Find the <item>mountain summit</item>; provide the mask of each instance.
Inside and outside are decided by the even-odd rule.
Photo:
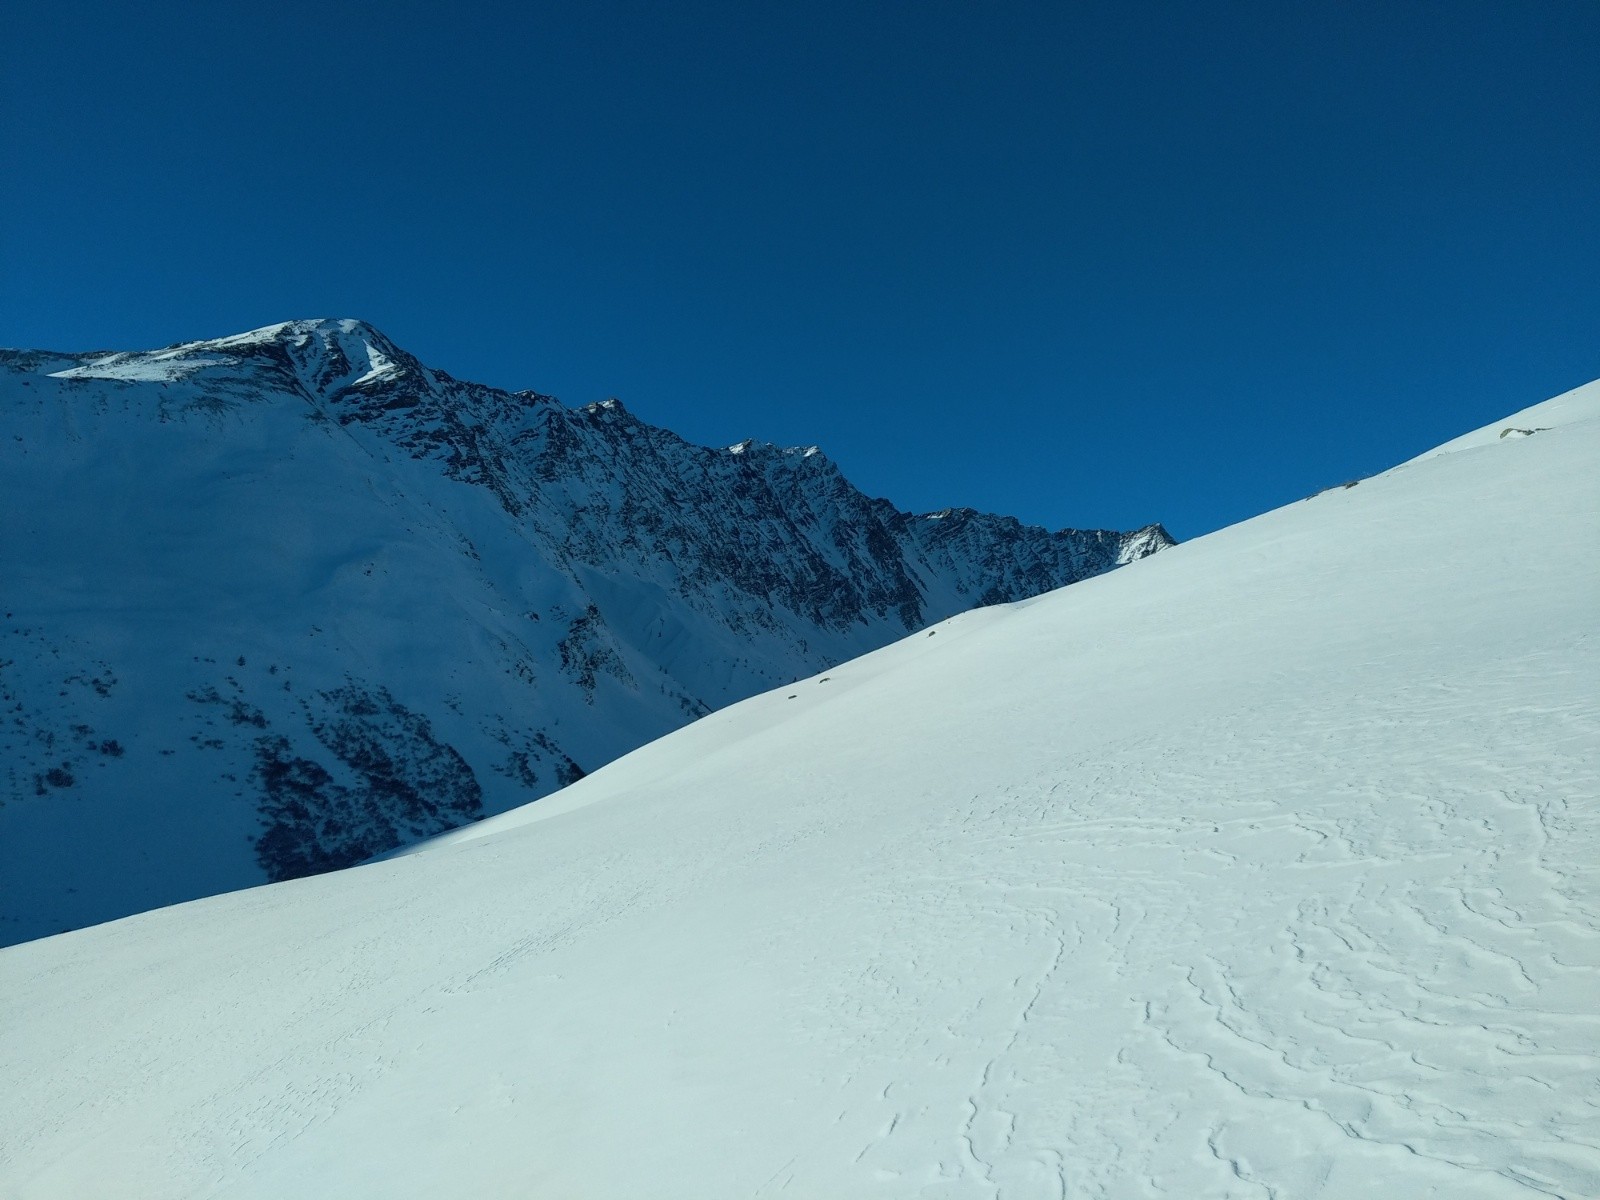
[[[1108,570],[1173,544],[1162,529],[1049,531],[965,508],[917,516],[861,494],[816,447],[786,449],[751,441],[709,450],[639,420],[616,400],[570,409],[548,396],[469,384],[425,365],[359,320],[298,321],[147,352],[0,351],[0,489],[9,518],[0,531],[1,699],[0,940],[16,941],[208,893],[337,868],[531,800],[704,713],[858,655],[970,607],[1022,599]]]

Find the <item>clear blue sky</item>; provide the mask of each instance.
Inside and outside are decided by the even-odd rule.
[[[1110,3],[548,3],[516,5],[9,2],[0,39],[0,345],[143,348],[306,316],[360,316],[456,376],[551,392],[574,404],[616,394],[637,413],[699,442],[820,443],[862,488],[918,510],[966,503],[1045,524],[1127,527],[1158,519],[1186,538],[1383,466],[1600,374],[1600,9],[1595,0]]]

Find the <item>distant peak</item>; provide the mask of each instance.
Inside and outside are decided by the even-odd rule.
[[[1153,523],[1125,535],[1117,557],[1118,564],[1127,564],[1176,545],[1176,541],[1160,523]]]
[[[733,455],[744,455],[756,453],[775,454],[786,457],[796,457],[809,460],[813,459],[822,464],[830,463],[826,456],[817,445],[781,447],[771,443],[748,438],[726,447],[726,452]]]
[[[184,378],[199,371],[251,359],[263,353],[270,357],[316,363],[314,375],[341,378],[342,383],[384,379],[421,366],[374,327],[356,319],[287,320],[236,334],[181,343],[154,350],[102,352],[82,356],[78,366],[56,373],[64,377],[170,381]]]
[[[264,359],[292,372],[311,390],[327,395],[343,390],[435,379],[435,375],[368,322],[351,318],[326,318],[283,321],[236,334],[179,344],[155,351],[117,353],[93,359],[74,373],[83,376],[178,379],[211,368],[246,367]]]
[[[326,345],[349,345],[358,343],[373,346],[393,356],[404,354],[390,339],[370,323],[355,318],[321,318],[283,321],[244,332],[214,339],[184,344],[183,348],[240,349],[248,346],[275,343],[289,345],[303,345],[311,339]]]

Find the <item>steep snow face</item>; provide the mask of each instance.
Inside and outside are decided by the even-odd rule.
[[[966,613],[836,669],[730,707],[617,761],[556,795],[374,866],[211,899],[0,952],[0,1191],[28,1200],[84,1196],[407,1196],[1116,1198],[1150,1196],[1571,1198],[1600,1195],[1600,1015],[1600,646],[1593,634],[1600,586],[1600,392],[1554,423],[1408,464],[1031,602]]]
[[[866,651],[976,604],[1018,599],[1091,575],[1171,542],[1157,527],[1134,534],[1044,530],[969,511],[954,523],[913,516],[857,492],[822,454],[745,442],[741,453],[695,447],[633,418],[617,401],[571,410],[540,394],[496,392],[429,369],[362,322],[314,320],[143,353],[0,352],[0,502],[0,941],[16,941],[218,891],[339,867],[533,799],[708,711]]]

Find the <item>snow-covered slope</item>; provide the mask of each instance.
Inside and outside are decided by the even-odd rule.
[[[555,796],[376,865],[200,901],[0,952],[0,1191],[23,1200],[84,1196],[719,1197],[1184,1197],[1592,1197],[1600,1194],[1600,644],[1600,389],[1587,389],[1532,435],[1465,446],[1316,497],[1077,586],[1017,605],[972,611],[844,666],[730,707],[621,759]]]
[[[528,801],[703,713],[864,652],[973,605],[1021,599],[1169,546],[1165,532],[1047,531],[965,509],[915,517],[858,493],[823,454],[752,443],[708,451],[635,419],[614,401],[571,410],[542,395],[501,393],[430,370],[359,321],[298,322],[145,354],[0,353],[0,944],[194,897],[340,866]]]

